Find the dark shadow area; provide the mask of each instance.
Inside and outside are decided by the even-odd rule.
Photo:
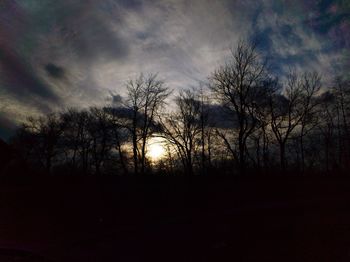
[[[164,177],[155,176],[146,178],[138,177],[71,178],[67,177],[59,177],[30,182],[25,185],[1,184],[0,189],[1,198],[0,209],[2,215],[0,219],[0,245],[8,250],[24,250],[23,253],[0,252],[0,257],[18,256],[20,260],[1,260],[9,261],[236,261],[348,261],[349,255],[350,228],[349,224],[350,214],[348,206],[350,198],[350,179],[342,177],[299,177],[295,176],[235,177],[193,177],[190,182],[186,177]],[[26,252],[43,258],[43,260],[33,260]]]

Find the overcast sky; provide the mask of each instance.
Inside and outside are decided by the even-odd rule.
[[[231,46],[241,39],[254,40],[258,42],[260,52],[269,58],[275,73],[283,75],[290,66],[321,72],[326,78],[332,74],[345,72],[349,65],[350,35],[350,2],[346,0],[331,1],[327,0],[253,0],[231,1],[225,0],[44,0],[0,0],[0,137],[8,136],[13,128],[28,115],[35,115],[74,106],[79,107],[109,103],[110,93],[123,95],[123,86],[126,80],[142,72],[147,73],[156,72],[172,89],[185,88],[197,85],[199,81],[205,81],[212,71],[225,61]]]

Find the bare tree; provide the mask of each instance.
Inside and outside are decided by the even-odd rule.
[[[209,95],[205,91],[201,84],[199,91],[195,91],[194,94],[197,98],[200,104],[200,112],[199,110],[200,118],[200,141],[201,151],[200,155],[201,165],[201,169],[202,173],[206,173],[208,166],[210,169],[212,162],[211,164],[212,142],[212,137],[214,133],[214,124],[215,120],[212,117],[210,110],[212,109]]]
[[[284,94],[272,94],[269,101],[270,107],[270,123],[272,131],[276,139],[279,146],[280,160],[280,164],[283,171],[286,167],[286,144],[291,135],[292,131],[299,125],[302,119],[302,115],[299,106],[302,94],[301,86],[296,73],[293,72],[288,75],[288,78],[286,82],[286,86],[284,90]]]
[[[300,137],[299,142],[301,149],[302,164],[304,167],[304,136],[315,127],[315,117],[317,102],[318,104],[316,97],[320,88],[320,76],[316,73],[306,73],[300,76],[295,71],[291,71],[288,76],[281,94],[273,93],[270,97],[269,102],[270,108],[270,121],[271,129],[279,146],[280,156],[280,164],[283,171],[286,167],[286,144],[295,131],[295,135]]]
[[[190,176],[194,174],[193,165],[195,152],[197,144],[196,143],[196,139],[201,135],[201,103],[197,99],[194,91],[186,90],[181,92],[176,98],[176,111],[168,116],[163,120],[161,120],[162,124],[163,136],[175,147],[185,169],[185,173]]]
[[[53,163],[54,158],[60,153],[58,143],[64,129],[64,127],[58,116],[55,114],[49,114],[49,115],[36,118],[30,117],[27,122],[22,128],[29,134],[31,134],[31,138],[34,143],[32,144],[34,153],[36,158],[38,158],[40,162],[47,172],[51,174],[51,170]]]
[[[129,113],[125,112],[125,108],[119,107],[106,107],[103,109],[109,116],[109,121],[111,125],[113,136],[113,142],[115,150],[118,152],[120,164],[125,174],[129,174],[127,159],[127,155],[123,148],[123,145],[129,142],[128,122],[129,118]]]
[[[64,112],[60,115],[61,119],[64,123],[64,127],[65,126],[62,139],[63,139],[63,148],[66,158],[67,163],[71,166],[73,173],[76,172],[79,163],[85,163],[84,158],[87,154],[89,148],[89,144],[87,130],[87,125],[88,115],[86,111],[79,111],[72,108]]]
[[[350,133],[348,121],[349,121],[350,108],[349,103],[350,105],[350,82],[345,80],[340,77],[336,77],[334,81],[334,85],[331,90],[335,98],[334,105],[336,113],[336,118],[338,135],[338,148],[339,154],[338,152],[339,163],[348,163],[350,158],[350,153],[349,149],[350,145]]]
[[[300,128],[299,139],[301,159],[301,170],[303,173],[305,166],[305,152],[304,139],[306,135],[310,132],[317,126],[318,122],[318,116],[319,108],[317,107],[320,101],[318,98],[318,94],[320,90],[321,86],[321,78],[318,73],[314,72],[312,73],[306,72],[301,77],[302,98],[301,99],[301,115]]]
[[[320,98],[319,111],[320,118],[321,120],[318,126],[321,136],[321,143],[325,146],[321,148],[321,152],[323,150],[324,158],[321,157],[321,162],[325,163],[325,171],[327,172],[331,171],[331,167],[334,166],[335,160],[335,150],[337,143],[334,143],[337,137],[336,135],[337,131],[337,110],[335,109],[336,105],[335,98],[334,94],[329,90],[322,94]]]
[[[114,135],[112,129],[113,127],[110,121],[109,116],[106,111],[100,108],[91,108],[89,112],[88,130],[91,140],[91,154],[93,163],[95,170],[95,174],[99,175],[101,172],[101,168],[104,163],[107,159],[113,145],[113,139]]]
[[[70,109],[60,115],[65,127],[63,135],[63,144],[66,157],[69,164],[72,168],[72,172],[75,173],[79,168],[84,174],[88,173],[92,143],[90,134],[88,129],[89,127],[89,113],[87,110],[83,110],[79,111],[75,109]]]
[[[262,95],[260,88],[267,75],[266,65],[261,60],[254,46],[241,41],[235,50],[232,50],[232,56],[230,61],[213,73],[212,78],[211,89],[219,102],[226,107],[237,123],[237,127],[233,132],[237,132],[238,148],[232,149],[228,140],[224,139],[226,144],[231,152],[237,151],[239,167],[241,172],[244,171],[246,163],[246,152],[247,140],[253,132],[257,125],[257,121],[254,115],[256,108],[256,100]],[[236,157],[236,153],[232,156]]]
[[[127,107],[132,110],[132,122],[130,128],[132,136],[133,157],[134,163],[134,171],[136,175],[139,171],[138,164],[140,161],[141,165],[141,172],[145,173],[146,155],[146,149],[147,141],[152,133],[155,129],[155,116],[158,110],[164,105],[165,99],[169,96],[170,92],[166,86],[165,86],[163,81],[157,79],[157,74],[152,74],[146,77],[142,73],[137,79],[128,81],[126,86],[127,90]]]

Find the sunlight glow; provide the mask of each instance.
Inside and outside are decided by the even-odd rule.
[[[147,154],[149,158],[153,161],[157,161],[165,157],[166,153],[166,150],[164,145],[165,141],[163,139],[154,137],[150,139],[147,146]]]

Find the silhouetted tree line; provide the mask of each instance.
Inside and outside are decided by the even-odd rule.
[[[266,172],[342,172],[350,165],[350,132],[348,124],[349,116],[350,83],[341,78],[336,78],[332,86],[323,87],[321,76],[316,72],[298,72],[291,70],[285,78],[279,79],[271,74],[267,64],[261,57],[254,46],[241,42],[232,52],[230,59],[209,76],[208,89],[184,89],[175,95],[174,103],[169,102],[172,92],[156,75],[141,76],[126,83],[126,95],[119,104],[79,110],[73,109],[36,118],[30,118],[19,129],[11,142],[23,160],[34,168],[50,173],[93,174],[141,174],[153,172],[159,172],[167,174],[188,174]],[[154,161],[147,155],[147,144],[154,137],[163,138],[165,153],[161,159]]]

